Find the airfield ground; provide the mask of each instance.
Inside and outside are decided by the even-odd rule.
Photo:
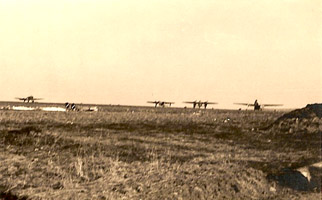
[[[291,117],[280,118],[285,112],[259,111],[200,110],[167,108],[148,108],[108,106],[97,112],[57,112],[0,110],[0,198],[41,199],[321,199],[321,171],[308,182],[305,177],[297,174],[295,169],[321,161],[321,118],[312,115],[304,119]]]

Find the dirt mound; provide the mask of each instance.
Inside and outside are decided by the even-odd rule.
[[[300,133],[316,133],[321,132],[322,128],[322,104],[309,104],[304,108],[295,110],[285,114],[277,119],[275,122],[270,125],[267,129],[276,130],[284,132],[287,132],[291,134]]]
[[[322,118],[322,104],[308,104],[306,107],[301,109],[297,109],[288,113],[287,113],[280,117],[277,121],[281,121],[281,120],[294,118],[303,119],[307,119],[316,118],[314,117]]]

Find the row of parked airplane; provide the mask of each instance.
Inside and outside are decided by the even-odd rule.
[[[283,104],[259,104],[257,100],[254,100],[256,101],[252,104],[248,103],[235,103],[233,104],[240,105],[241,105],[249,107],[254,107],[254,110],[259,110],[263,108],[264,107],[283,106]],[[197,105],[199,109],[203,106],[205,110],[209,104],[219,104],[216,102],[203,101],[199,100],[200,101],[194,100],[196,101],[185,101],[182,103],[192,104],[193,108],[196,108]],[[155,107],[159,106],[160,107],[164,107],[167,105],[171,106],[171,105],[175,103],[176,102],[158,101],[147,101],[147,103],[151,103],[155,104]],[[41,100],[44,98],[35,98],[32,96],[27,96],[29,97],[21,98],[17,97],[15,98],[24,102],[31,103],[29,102],[33,103],[37,100]],[[66,105],[66,109],[68,104],[68,107],[71,106],[72,110],[73,104],[71,105],[70,106],[67,102]]]
[[[203,105],[206,110],[207,106],[207,105],[212,104],[219,104],[215,102],[201,101],[202,100],[198,101],[197,100],[195,101],[186,101],[183,103],[188,103],[193,105],[193,108],[196,108],[197,105],[200,109]],[[158,101],[149,101],[146,103],[154,103],[156,108],[157,106],[164,107],[167,105],[171,106],[171,105],[175,103],[175,102]]]
[[[249,107],[254,107],[254,110],[260,110],[264,108],[264,107],[268,107],[283,106],[283,104],[259,104],[257,100],[255,100],[255,101],[253,104],[249,103],[233,103],[236,105],[241,105]],[[195,100],[197,101],[186,101],[182,102],[185,103],[192,104],[193,108],[197,108],[195,107],[198,106],[199,110],[203,105],[205,110],[209,104],[219,104],[216,102],[212,102],[204,101],[198,100],[200,101]],[[157,101],[149,101],[146,103],[154,103],[155,105],[155,107],[160,106],[160,107],[164,107],[167,105],[171,106],[171,105],[175,103],[175,102]]]

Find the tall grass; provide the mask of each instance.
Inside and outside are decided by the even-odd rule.
[[[4,185],[14,193],[36,199],[165,199],[262,199],[295,196],[300,194],[284,189],[276,191],[274,184],[266,179],[267,173],[272,173],[274,168],[284,167],[279,163],[290,160],[297,162],[304,157],[313,158],[306,152],[294,152],[286,147],[267,148],[274,142],[278,145],[282,141],[276,141],[267,142],[267,138],[257,136],[267,133],[259,129],[271,123],[283,113],[269,112],[240,112],[209,110],[160,109],[114,108],[103,112],[86,113],[82,112],[76,112],[4,111],[0,111],[0,170],[1,174],[0,185]],[[267,163],[274,163],[266,170]],[[292,141],[283,141],[283,144],[287,143]]]

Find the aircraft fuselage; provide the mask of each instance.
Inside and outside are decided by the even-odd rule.
[[[26,102],[29,103],[29,102],[34,103],[34,99],[33,96],[29,96],[25,98],[21,98],[22,101],[23,99],[24,103]]]

